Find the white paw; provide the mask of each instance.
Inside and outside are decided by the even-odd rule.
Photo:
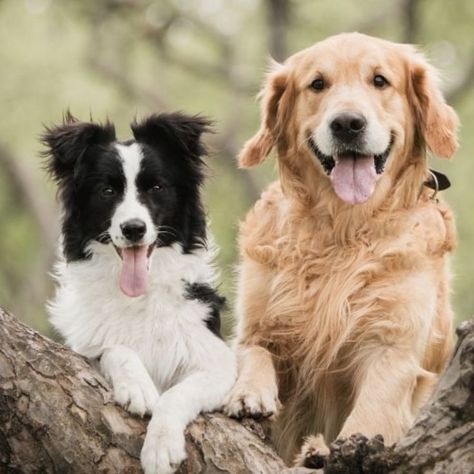
[[[251,417],[257,419],[268,417],[274,415],[276,416],[280,408],[280,404],[276,387],[253,387],[237,383],[227,399],[224,411],[227,415],[236,418]]]
[[[149,425],[141,453],[141,463],[144,470],[145,474],[170,474],[176,471],[181,463],[186,457],[184,432],[182,430],[158,421],[154,422],[153,418]]]
[[[130,412],[141,416],[152,413],[154,407],[158,401],[159,395],[157,390],[152,380],[145,367],[136,353],[128,347],[117,345],[104,350],[100,360],[100,364],[101,370],[108,380],[112,382],[115,401]]]
[[[151,414],[159,398],[158,392],[151,380],[145,379],[144,380],[123,378],[115,382],[114,387],[114,398],[117,403],[121,405],[127,410],[132,413],[142,416],[146,414]]]

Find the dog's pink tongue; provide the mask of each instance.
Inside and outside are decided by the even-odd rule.
[[[148,259],[147,252],[148,248],[144,244],[144,246],[125,248],[121,249],[122,259],[122,266],[119,281],[120,288],[125,295],[132,297],[137,297],[146,293],[148,281]]]
[[[377,177],[375,169],[373,156],[359,156],[356,158],[352,156],[339,156],[330,176],[336,194],[344,201],[350,204],[357,204],[362,203],[368,200],[374,191]]]

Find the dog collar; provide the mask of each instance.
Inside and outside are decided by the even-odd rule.
[[[451,185],[450,181],[446,175],[440,172],[430,169],[428,170],[430,177],[424,182],[424,186],[434,190],[434,192],[430,199],[435,199],[438,192],[449,188]]]
[[[429,170],[430,177],[424,182],[425,186],[436,191],[441,191],[447,189],[451,186],[451,182],[446,175],[440,172],[430,169]]]

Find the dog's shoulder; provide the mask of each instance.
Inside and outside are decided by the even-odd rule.
[[[440,256],[451,251],[455,248],[457,239],[453,212],[447,203],[440,197],[434,200],[429,197],[423,196],[420,200],[418,206],[409,213],[409,219],[399,219],[400,225],[405,225],[406,231],[411,235],[411,240],[419,245],[422,245],[425,252],[430,255]]]
[[[285,231],[281,226],[286,226],[288,221],[286,217],[285,208],[289,203],[282,191],[280,182],[274,182],[264,191],[254,206],[247,214],[245,219],[240,226],[240,242],[242,251],[251,258],[262,263],[269,263],[271,256],[276,250],[275,245],[279,238]]]

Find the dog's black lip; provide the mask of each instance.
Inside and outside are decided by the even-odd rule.
[[[330,174],[335,165],[335,160],[333,156],[327,155],[322,152],[319,148],[311,136],[308,141],[311,149],[315,155],[321,163],[327,175]],[[389,144],[384,152],[380,154],[374,156],[374,163],[375,169],[377,174],[382,174],[384,170],[385,165],[388,158],[392,149],[394,141],[394,137],[392,133]],[[351,154],[351,153],[361,155],[363,154],[358,150],[351,150],[349,149],[344,151],[344,153]]]
[[[382,174],[384,170],[386,162],[391,152],[394,142],[394,136],[392,133],[391,138],[389,144],[387,148],[382,154],[376,155],[374,156],[374,160],[376,172],[378,174]]]
[[[314,141],[312,137],[309,137],[309,143],[310,147],[314,153],[321,163],[326,174],[329,175],[331,172],[335,165],[335,161],[333,157],[325,154],[321,151]]]

